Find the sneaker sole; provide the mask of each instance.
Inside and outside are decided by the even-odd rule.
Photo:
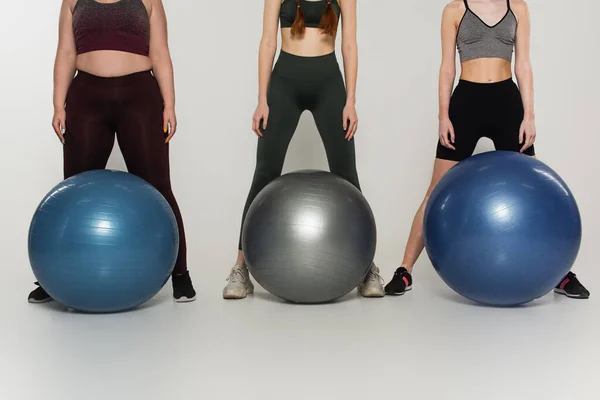
[[[192,302],[196,300],[196,296],[195,296],[191,298],[184,297],[178,298],[179,299],[173,298],[174,302],[179,303],[187,303]]]
[[[554,291],[555,293],[563,295],[569,298],[576,299],[588,299],[589,297],[590,296],[578,295],[574,295],[570,294],[564,290],[562,289],[554,289]]]
[[[28,299],[28,303],[35,304],[40,304],[50,302],[54,300],[55,299],[49,298],[45,298],[47,299],[40,300],[32,299]]]
[[[249,295],[254,293],[254,289],[253,287],[249,289],[248,288],[246,292],[243,296],[232,294],[228,294],[224,292],[223,295],[223,299],[230,300],[240,300],[246,298],[248,294]]]
[[[410,286],[406,288],[405,291],[401,292],[386,292],[386,295],[389,296],[401,296],[408,292],[412,290],[412,286]]]
[[[359,290],[359,294],[363,297],[368,298],[380,298],[385,296],[385,292],[368,292],[366,293]]]
[[[245,295],[227,294],[223,293],[223,299],[232,300],[240,300],[246,298],[248,293],[244,294]]]
[[[361,292],[361,296],[364,298],[381,298],[385,297],[385,293],[383,294],[362,294]]]

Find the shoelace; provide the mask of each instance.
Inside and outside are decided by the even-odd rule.
[[[368,276],[368,280],[371,281],[378,281],[383,284],[384,282],[384,280],[377,271],[376,273],[372,268],[369,272]]]
[[[246,279],[242,271],[242,267],[235,267],[232,271],[227,279],[227,281],[231,282],[232,283],[245,283]]]

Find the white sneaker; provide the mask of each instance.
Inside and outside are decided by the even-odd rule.
[[[383,284],[384,282],[383,278],[379,274],[379,268],[373,263],[367,275],[362,282],[358,285],[358,292],[364,297],[384,297],[385,293]]]
[[[244,299],[248,294],[252,294],[254,291],[254,287],[250,279],[248,270],[246,265],[238,264],[233,267],[229,276],[227,279],[228,283],[223,290],[223,299]]]

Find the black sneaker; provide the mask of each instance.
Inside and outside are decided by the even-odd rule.
[[[396,270],[394,275],[392,279],[385,287],[386,295],[402,295],[408,291],[412,289],[412,276],[405,267],[401,267]]]
[[[38,282],[34,282],[38,287],[31,292],[28,297],[28,302],[31,303],[43,303],[48,302],[53,300],[47,292],[40,286]]]
[[[194,288],[188,270],[183,274],[174,274],[172,277],[173,293],[173,297],[176,302],[193,302],[196,298],[196,292]]]
[[[590,293],[579,281],[574,273],[569,272],[558,285],[554,288],[555,293],[562,294],[566,296],[571,298],[584,299],[589,299]]]

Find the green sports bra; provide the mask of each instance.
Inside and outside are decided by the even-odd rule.
[[[329,0],[320,0],[316,1],[302,0],[284,0],[280,9],[280,22],[281,28],[291,28],[295,20],[297,8],[301,6],[305,19],[305,26],[311,28],[318,28],[320,23],[321,17],[324,12]],[[337,0],[331,0],[332,6],[339,20],[341,13],[341,9]]]

